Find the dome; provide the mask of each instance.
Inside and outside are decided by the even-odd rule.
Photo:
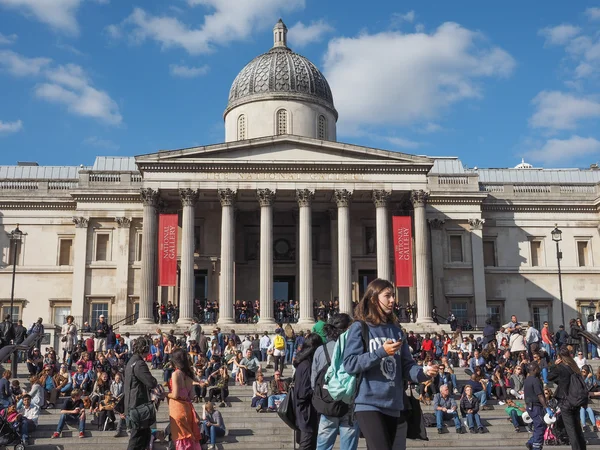
[[[228,106],[225,111],[225,116],[233,108],[245,103],[269,99],[297,99],[316,103],[331,110],[337,120],[337,112],[334,107],[332,94],[327,80],[312,62],[288,48],[286,40],[287,29],[280,18],[274,29],[274,47],[269,51],[255,58],[242,69],[233,82],[230,90]]]
[[[534,167],[530,164],[525,162],[523,158],[522,157],[522,162],[516,166],[515,165],[515,169],[531,169]]]

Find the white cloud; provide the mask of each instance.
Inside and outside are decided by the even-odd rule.
[[[26,76],[38,75],[44,67],[48,66],[51,63],[51,59],[38,57],[36,58],[29,58],[9,50],[2,50],[0,53],[0,68],[15,76],[21,77]]]
[[[539,31],[539,35],[545,37],[546,41],[546,45],[565,45],[571,41],[574,37],[580,34],[581,30],[580,28],[569,24],[562,24],[557,26],[551,27],[547,27]]]
[[[599,20],[600,18],[600,8],[596,7],[594,7],[586,9],[586,14],[590,20]]]
[[[408,149],[415,149],[420,147],[424,144],[422,143],[399,137],[391,136],[384,136],[380,138],[396,147]]]
[[[71,113],[82,116],[95,118],[112,125],[118,125],[123,121],[117,103],[105,92],[92,87],[91,82],[81,67],[73,64],[64,66],[59,66],[46,71],[45,75],[49,82],[39,84],[34,88],[35,95],[39,98],[53,103],[64,104]]]
[[[0,45],[5,45],[12,44],[16,41],[18,37],[16,34],[6,35],[0,33]]]
[[[404,22],[413,23],[416,17],[415,11],[413,10],[412,10],[404,14],[398,13],[393,13],[392,16],[392,24],[397,26]]]
[[[185,78],[192,78],[204,75],[209,72],[209,67],[206,65],[199,67],[191,67],[183,65],[170,65],[170,71],[171,75],[178,77]]]
[[[417,130],[419,132],[425,134],[435,133],[438,132],[445,131],[445,128],[438,124],[437,123],[429,122],[422,127]]]
[[[135,8],[132,14],[119,25],[108,26],[107,31],[111,36],[115,37],[124,32],[128,31],[130,37],[133,42],[140,43],[149,39],[160,43],[163,48],[181,47],[191,54],[201,54],[213,51],[215,46],[246,39],[254,29],[273,26],[280,13],[304,8],[306,0],[290,0],[284,3],[279,0],[246,0],[242,1],[220,0],[187,0],[191,6],[201,5],[214,11],[204,16],[204,22],[199,28],[193,28],[176,18],[167,16],[155,16],[140,8]]]
[[[23,124],[21,120],[19,120],[12,122],[4,122],[0,120],[0,135],[2,134],[6,134],[15,133],[21,131],[23,128]]]
[[[60,43],[56,43],[56,47],[62,50],[64,50],[73,54],[77,56],[86,56],[86,54],[73,46],[68,44]]]
[[[572,94],[555,91],[541,91],[532,101],[536,108],[535,112],[529,121],[531,127],[536,128],[544,128],[550,130],[559,130],[576,129],[578,121],[587,119],[600,117],[600,103],[591,99],[587,98],[578,97]]]
[[[301,48],[312,43],[321,41],[325,34],[332,32],[334,28],[323,20],[318,20],[320,21],[312,22],[309,26],[305,25],[301,22],[298,22],[288,30],[288,40],[291,46]]]
[[[11,9],[15,9],[27,16],[32,16],[37,20],[48,25],[53,29],[59,31],[72,35],[77,35],[79,32],[79,27],[76,18],[76,13],[83,0],[0,0],[0,5]]]
[[[541,147],[527,152],[527,156],[533,160],[549,164],[555,164],[561,162],[575,161],[582,158],[586,158],[592,155],[596,156],[600,155],[600,141],[593,138],[584,138],[577,135],[573,135],[568,139],[550,139],[544,143]]]
[[[121,147],[119,145],[111,141],[112,140],[98,138],[97,136],[92,136],[85,139],[82,143],[86,145],[106,150],[115,151]]]
[[[479,81],[484,77],[504,77],[510,75],[515,67],[514,58],[502,49],[489,46],[480,34],[466,29],[455,23],[444,23],[431,34],[390,32],[360,35],[354,38],[337,38],[330,41],[325,58],[325,72],[333,91],[335,103],[345,127],[379,124],[400,125],[430,120],[436,117],[446,108],[457,102],[482,96],[482,87]]]

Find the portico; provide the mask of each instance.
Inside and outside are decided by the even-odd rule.
[[[393,247],[390,242],[391,214],[414,214],[414,226],[417,291],[421,322],[430,320],[429,274],[427,252],[427,223],[424,216],[426,176],[433,163],[428,158],[294,136],[279,136],[140,156],[135,160],[143,176],[144,219],[154,221],[144,228],[144,237],[148,236],[147,255],[156,255],[156,205],[161,203],[161,210],[179,213],[181,223],[179,301],[181,326],[190,323],[194,300],[194,271],[205,267],[210,270],[207,297],[210,301],[218,300],[220,312],[219,325],[234,324],[233,304],[237,300],[260,301],[260,324],[274,324],[274,279],[283,276],[294,281],[293,298],[299,301],[299,326],[314,324],[313,300],[329,301],[339,296],[340,312],[352,313],[352,302],[359,299],[358,274],[360,270],[374,270],[379,278],[393,279]],[[141,285],[156,293],[154,261],[144,258],[142,263],[152,266],[142,270]],[[152,294],[140,297],[140,320],[152,319],[141,314],[143,310],[151,314]],[[195,254],[194,247],[199,239],[201,243]],[[335,267],[338,276],[330,276]]]

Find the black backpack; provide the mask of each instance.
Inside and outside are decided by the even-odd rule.
[[[328,392],[325,380],[326,373],[331,363],[330,357],[327,349],[327,345],[324,345],[323,348],[327,363],[318,373],[316,380],[312,398],[312,403],[316,411],[327,416],[336,417],[342,417],[349,412],[350,405],[342,401],[335,401]]]
[[[576,373],[569,367],[570,374],[569,385],[564,400],[564,404],[570,409],[578,409],[582,407],[587,407],[589,400],[589,395],[587,387],[581,374]]]

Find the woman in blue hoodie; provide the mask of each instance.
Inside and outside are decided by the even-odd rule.
[[[396,436],[396,429],[402,420],[401,413],[404,408],[403,397],[406,381],[423,382],[436,375],[438,371],[437,366],[429,366],[423,370],[413,359],[405,336],[401,329],[393,312],[395,300],[395,288],[388,280],[376,279],[369,284],[364,296],[355,309],[355,321],[350,327],[344,355],[344,368],[349,374],[363,375],[355,401],[355,412],[357,421],[365,439],[369,450],[391,450]],[[368,340],[369,346],[366,352],[363,346],[362,327],[360,321],[367,322],[369,333]]]

